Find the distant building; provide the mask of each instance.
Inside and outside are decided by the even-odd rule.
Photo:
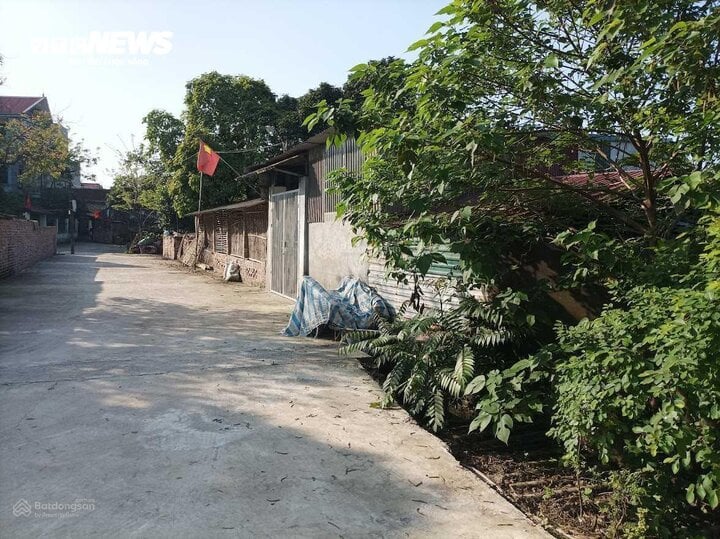
[[[44,96],[39,97],[21,96],[0,96],[0,124],[3,124],[12,119],[20,119],[31,116],[36,113],[43,112],[50,114],[50,110],[47,98]],[[0,185],[5,192],[20,191],[19,181],[19,177],[22,171],[22,162],[15,162],[13,163],[0,163]]]

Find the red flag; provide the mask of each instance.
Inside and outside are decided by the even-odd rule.
[[[32,204],[30,196],[27,192],[24,201],[24,208],[27,212],[32,210]]]
[[[201,172],[209,176],[213,175],[217,167],[220,158],[219,154],[214,151],[206,144],[201,139],[197,162],[197,169]]]

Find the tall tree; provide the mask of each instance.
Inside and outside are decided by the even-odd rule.
[[[148,208],[157,212],[160,225],[164,228],[171,228],[176,225],[178,216],[173,206],[173,202],[170,190],[170,186],[175,166],[174,158],[184,133],[184,123],[166,111],[155,109],[147,114],[142,120],[146,127],[145,139],[147,143],[147,147],[140,157],[145,173],[148,178],[141,200]]]
[[[182,140],[185,127],[182,121],[166,111],[158,109],[153,109],[143,118],[142,123],[146,126],[145,138],[148,144],[148,150],[157,154],[163,162],[169,164],[174,158],[178,146]]]
[[[244,168],[267,157],[271,152],[275,141],[269,126],[273,126],[277,116],[275,96],[263,81],[244,76],[223,75],[216,72],[209,72],[193,79],[186,85],[185,110],[183,117],[185,128],[184,136],[177,149],[175,156],[175,168],[170,185],[170,191],[176,211],[182,215],[197,208],[199,177],[194,165],[200,138],[221,153],[225,162],[221,162],[215,175],[204,182],[203,191],[203,207],[209,207],[245,199],[253,193],[253,187],[248,180],[239,177]]]
[[[297,99],[298,113],[300,122],[304,121],[308,116],[314,113],[319,103],[323,102],[334,104],[343,97],[343,90],[326,82],[322,82],[315,88],[309,90]],[[311,135],[315,134],[321,131],[325,126],[318,124],[309,130]]]
[[[299,108],[298,99],[286,94],[278,97],[277,101],[278,115],[275,124],[275,129],[279,146],[276,150],[285,151],[290,147],[300,142],[307,137],[307,131],[302,125],[302,119],[300,115]]]
[[[520,231],[539,221],[539,210],[564,201],[567,219],[555,225],[555,232],[597,219],[608,234],[638,238],[642,248],[670,235],[685,209],[679,198],[696,184],[713,180],[718,159],[720,129],[717,85],[720,11],[716,3],[685,0],[637,5],[589,0],[579,3],[561,0],[556,2],[456,0],[440,12],[447,18],[434,24],[426,37],[413,46],[419,58],[408,66],[392,61],[367,92],[358,120],[364,130],[359,142],[370,155],[363,179],[349,178],[338,183],[347,202],[347,217],[376,245],[386,247],[416,236],[428,242],[444,237],[462,254],[470,273],[483,266],[482,254],[468,243],[491,219],[516,220]],[[611,188],[601,180],[575,185],[557,179],[558,164],[566,173],[592,170],[601,162],[619,178]],[[344,106],[323,106],[313,121],[342,122]],[[410,218],[402,221],[402,233],[387,228],[398,208],[406,208]],[[447,213],[448,220],[435,217],[439,208],[461,207],[464,199],[466,208],[458,214]],[[357,66],[355,79],[371,76],[377,65]],[[562,214],[545,211],[546,221]],[[572,158],[577,151],[587,159]],[[507,224],[497,232],[508,234]],[[535,234],[550,234],[547,228]]]

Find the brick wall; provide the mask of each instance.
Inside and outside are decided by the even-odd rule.
[[[222,275],[228,260],[233,260],[239,265],[242,282],[258,286],[265,286],[265,262],[218,253],[206,248],[198,251],[198,261],[213,267],[213,271]],[[164,257],[177,259],[187,266],[191,266],[195,259],[196,242],[194,234],[186,234],[181,238],[177,237],[171,242],[172,238],[164,237]],[[174,248],[173,256],[166,255],[169,248]]]
[[[224,274],[225,268],[230,261],[235,261],[238,265],[242,282],[253,285],[264,286],[265,282],[265,262],[218,253],[208,249],[204,249],[201,254],[200,261],[212,267],[214,272]]]
[[[0,278],[4,278],[17,273],[31,266],[40,260],[55,255],[57,230],[55,226],[48,227],[42,227],[37,222],[11,218],[12,219],[0,218]]]

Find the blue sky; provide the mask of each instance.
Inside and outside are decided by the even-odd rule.
[[[92,170],[106,187],[112,183],[109,171],[116,166],[116,152],[138,144],[143,134],[141,119],[151,108],[163,108],[177,115],[181,112],[186,82],[197,75],[212,70],[264,79],[275,93],[299,96],[323,80],[340,86],[347,78],[347,70],[358,63],[391,55],[404,56],[408,46],[422,36],[435,19],[434,14],[450,0],[207,0],[179,1],[3,0],[0,4],[0,52],[6,59],[0,73],[7,80],[0,88],[0,95],[46,95],[55,114],[62,117],[74,140],[84,139],[86,147],[99,149],[100,164]],[[57,48],[88,37],[93,32],[172,32],[170,51],[166,54],[131,55],[127,53],[86,55],[60,52]]]

